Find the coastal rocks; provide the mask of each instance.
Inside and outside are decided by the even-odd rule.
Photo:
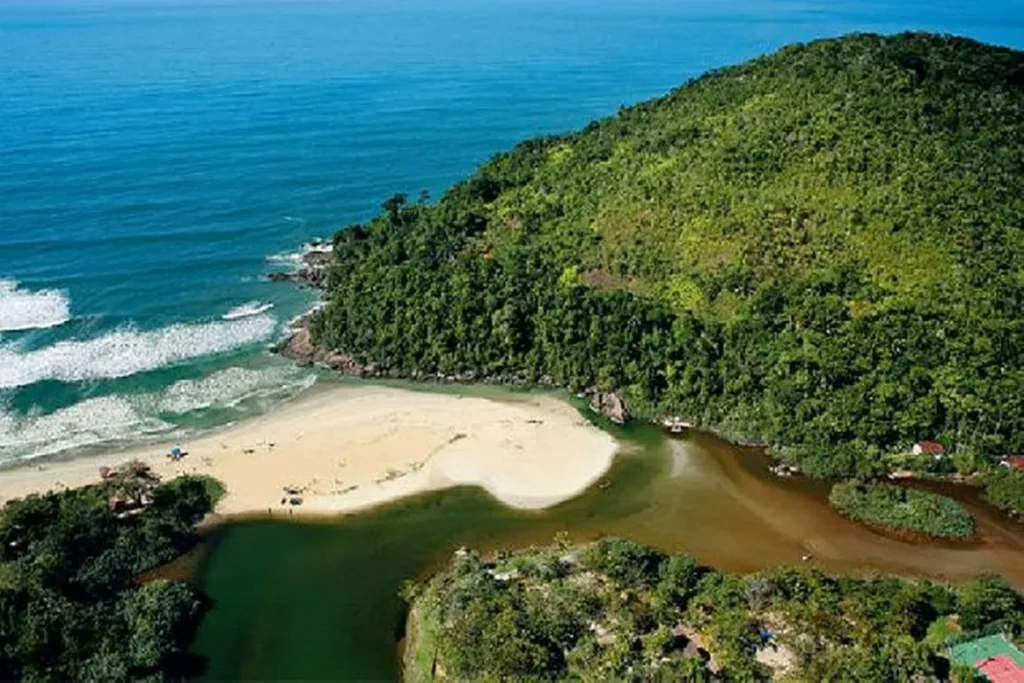
[[[291,337],[276,348],[277,353],[283,356],[303,363],[312,364],[332,370],[345,372],[354,375],[363,376],[376,374],[372,366],[364,366],[358,363],[349,355],[335,351],[328,351],[315,347],[311,341],[309,327],[302,326],[298,328]]]
[[[279,271],[268,274],[268,279],[275,282],[294,282],[300,285],[319,290],[324,290],[333,260],[333,249],[332,244],[318,241],[309,244],[299,260],[300,266],[295,271]]]
[[[590,404],[592,409],[605,415],[613,422],[620,425],[624,424],[629,418],[629,413],[623,400],[620,394],[613,392],[601,392],[595,391],[589,395]]]

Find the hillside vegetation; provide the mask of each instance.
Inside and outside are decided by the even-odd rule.
[[[582,547],[554,547],[506,553],[488,562],[471,552],[459,552],[445,571],[405,591],[411,603],[404,678],[411,683],[430,681],[755,681],[773,679],[801,681],[903,681],[950,680],[952,665],[946,657],[946,644],[999,630],[1019,639],[1024,625],[1024,600],[1001,579],[982,575],[957,587],[885,577],[828,576],[809,568],[778,568],[746,576],[722,573],[703,567],[686,555],[667,556],[642,545],[617,538]]]
[[[881,458],[925,437],[946,442],[961,468],[969,471],[986,457],[1024,448],[1024,53],[951,37],[905,34],[889,37],[858,35],[794,46],[741,65],[709,73],[656,100],[639,104],[569,135],[532,140],[495,157],[433,204],[392,197],[375,220],[338,232],[326,307],[311,323],[313,341],[384,373],[416,376],[425,372],[522,381],[548,381],[571,388],[621,392],[634,416],[676,415],[734,436],[762,439],[813,474],[872,474],[882,469]]]

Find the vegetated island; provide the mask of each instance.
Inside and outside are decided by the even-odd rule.
[[[829,501],[838,512],[851,519],[905,537],[937,538],[963,540],[973,537],[975,533],[975,520],[962,506],[948,497],[928,492],[885,483],[851,481],[835,484],[829,493]]]
[[[552,384],[587,393],[609,414],[707,427],[737,441],[767,443],[776,457],[816,477],[873,477],[901,468],[915,442],[928,438],[946,444],[945,456],[926,460],[997,485],[991,501],[1020,512],[1024,475],[995,463],[1024,449],[1024,202],[1024,118],[1024,53],[960,38],[913,33],[893,36],[855,35],[788,47],[741,65],[709,72],[659,99],[629,107],[576,133],[529,140],[487,162],[434,203],[393,196],[376,219],[338,231],[325,287],[325,302],[287,348],[295,356],[365,375]]]
[[[404,661],[404,680],[414,683],[437,680],[726,681],[788,680],[829,681],[976,680],[969,667],[950,660],[949,645],[999,631],[1020,644],[1024,623],[1024,599],[1000,578],[986,574],[954,587],[919,579],[831,577],[810,568],[785,567],[747,575],[725,574],[699,565],[686,555],[667,557],[650,548],[619,538],[579,547],[565,545],[500,554],[490,562],[467,550],[459,551],[445,570],[404,590],[410,605]]]
[[[184,476],[162,483],[146,466],[135,463],[110,472],[102,483],[8,501],[0,511],[0,680],[75,680],[79,681],[182,680],[195,674],[201,666],[186,650],[207,604],[205,598],[187,583],[157,578],[139,582],[139,576],[189,551],[198,540],[193,527],[211,510],[223,489],[211,478]]]

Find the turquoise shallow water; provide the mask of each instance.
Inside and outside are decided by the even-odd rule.
[[[654,96],[709,68],[739,61],[794,41],[861,30],[892,32],[911,28],[958,33],[1003,45],[1024,45],[1024,6],[1016,2],[686,1],[408,0],[233,1],[208,3],[167,0],[8,1],[0,3],[0,441],[0,461],[214,425],[260,411],[312,381],[311,375],[265,355],[264,349],[309,302],[309,295],[265,280],[301,243],[368,216],[393,191],[438,193],[490,155],[526,137],[574,128],[632,102]]]

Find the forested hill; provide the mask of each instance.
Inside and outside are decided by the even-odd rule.
[[[709,73],[668,94],[568,135],[531,140],[493,158],[435,203],[390,199],[376,219],[338,232],[326,308],[311,324],[314,342],[394,374],[474,372],[477,377],[548,378],[570,388],[621,392],[634,416],[678,415],[729,434],[766,439],[815,474],[876,471],[880,456],[923,438],[939,439],[963,458],[1024,450],[1024,53],[952,37],[905,33],[897,36],[857,35],[793,46],[741,65]]]

